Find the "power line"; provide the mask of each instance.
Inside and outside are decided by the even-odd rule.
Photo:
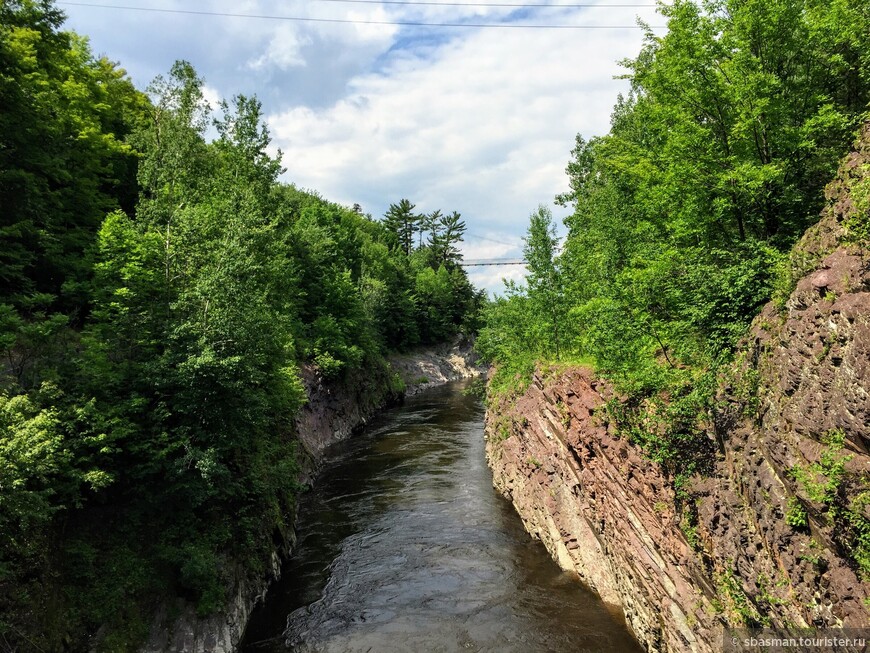
[[[312,0],[319,2],[374,4],[405,5],[416,6],[436,6],[469,7],[520,8],[652,8],[658,6],[654,3],[644,4],[573,4],[569,3],[563,4],[495,3],[471,2],[443,2],[419,0]]]
[[[61,1],[56,3],[60,5],[159,13],[222,17],[276,20],[308,22],[420,27],[459,28],[503,28],[538,29],[646,29],[641,25],[561,25],[506,23],[437,23],[417,21],[392,21],[304,17],[255,14],[245,14],[191,10],[142,7],[136,6],[109,5],[93,3]],[[664,27],[652,27],[652,29],[664,29]]]

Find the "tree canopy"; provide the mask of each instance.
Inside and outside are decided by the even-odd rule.
[[[164,595],[187,597],[204,615],[224,605],[230,573],[265,573],[273,544],[294,514],[298,465],[293,419],[306,396],[298,370],[306,364],[326,383],[363,369],[389,382],[384,355],[390,350],[445,341],[474,326],[482,299],[459,265],[457,244],[464,229],[458,214],[446,223],[436,256],[422,240],[412,203],[401,200],[398,227],[281,182],[281,155],[273,156],[258,99],[241,95],[221,103],[217,117],[204,98],[204,80],[183,60],[140,93],[118,65],[91,55],[86,39],[62,29],[63,16],[49,0],[15,0],[0,4],[0,343],[5,363],[0,383],[0,640],[9,647],[31,645],[43,650],[133,650],[147,627],[149,605]],[[40,604],[52,596],[51,610]]]
[[[664,37],[648,31],[640,54],[624,63],[631,91],[615,103],[609,134],[588,139],[578,134],[567,169],[569,189],[556,200],[573,211],[564,221],[569,231],[560,252],[554,255],[540,211],[532,215],[527,248],[530,272],[525,286],[508,286],[505,296],[488,309],[478,346],[509,376],[521,367],[526,374],[535,359],[588,361],[637,402],[667,395],[676,407],[683,398],[693,405],[685,414],[701,415],[711,397],[701,392],[719,365],[731,358],[736,343],[757,310],[789,281],[785,268],[786,253],[817,216],[824,202],[823,191],[870,109],[870,7],[859,0],[715,0],[700,2],[677,0],[659,7],[669,26]],[[684,420],[674,419],[672,433],[687,426]]]

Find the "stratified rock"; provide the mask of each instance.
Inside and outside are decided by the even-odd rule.
[[[489,417],[486,448],[496,487],[515,505],[529,533],[540,539],[563,568],[574,571],[607,602],[621,607],[631,630],[650,651],[715,650],[701,639],[702,633],[713,632],[719,622],[714,585],[709,581],[701,559],[695,555],[679,528],[672,486],[658,466],[645,459],[637,449],[618,437],[603,418],[603,405],[611,392],[587,370],[576,368],[547,382],[538,372],[526,392],[513,403],[495,408]]]
[[[563,568],[574,571],[606,601],[621,607],[637,639],[651,652],[721,651],[723,628],[762,624],[774,627],[870,627],[870,586],[860,576],[849,538],[831,514],[847,507],[870,518],[870,417],[870,251],[851,240],[844,226],[857,209],[848,191],[870,172],[870,125],[857,151],[848,157],[827,193],[829,204],[821,220],[795,247],[791,263],[800,280],[782,307],[770,303],[753,322],[741,355],[720,386],[718,415],[706,435],[717,443],[719,454],[708,476],[694,478],[689,489],[697,523],[682,529],[672,482],[663,469],[619,435],[606,418],[605,402],[613,397],[611,389],[588,370],[576,369],[551,376],[539,371],[524,394],[493,407],[487,417],[487,455],[496,487],[513,502],[529,532],[540,539]],[[834,500],[821,501],[800,478],[823,467],[826,461],[844,465]]]
[[[390,366],[399,376],[405,385],[406,395],[411,396],[429,388],[455,380],[483,375],[485,371],[479,363],[478,358],[472,347],[473,343],[461,337],[452,343],[417,350],[404,354],[392,354],[389,359]]]

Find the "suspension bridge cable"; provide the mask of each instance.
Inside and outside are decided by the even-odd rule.
[[[520,243],[510,243],[503,241],[480,235],[467,232],[466,237],[470,239],[487,241],[515,248],[520,247]]]

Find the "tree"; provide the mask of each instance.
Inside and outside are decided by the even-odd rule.
[[[408,200],[403,198],[396,204],[391,204],[384,217],[383,221],[395,245],[399,247],[406,255],[410,255],[414,245],[414,235],[420,230],[421,216],[413,213],[415,206]]]
[[[5,248],[0,254],[0,351],[8,369],[0,378],[0,639],[7,648],[84,649],[96,642],[106,650],[133,650],[141,633],[139,614],[174,593],[195,603],[201,615],[223,607],[228,577],[240,569],[256,578],[266,572],[276,537],[285,535],[297,493],[298,461],[292,421],[305,397],[298,366],[314,365],[325,379],[360,370],[386,372],[384,349],[419,344],[421,327],[430,341],[451,337],[476,309],[473,290],[462,268],[434,267],[412,248],[418,218],[407,199],[394,206],[400,219],[391,233],[387,224],[279,182],[281,159],[273,156],[257,98],[235,96],[216,121],[203,97],[203,81],[189,63],[179,62],[150,86],[151,103],[111,63],[92,60],[83,39],[56,31],[61,19],[48,0],[0,2],[0,127],[0,194]],[[45,596],[53,597],[50,611],[35,605]],[[217,139],[205,140],[208,124],[216,127]]]
[[[851,139],[857,114],[853,99],[840,103],[830,75],[830,42],[822,34],[821,4],[811,14],[807,0],[752,0],[748,2],[724,1],[702,6],[683,0],[661,8],[670,25],[668,35],[660,39],[649,34],[643,52],[628,64],[636,101],[633,112],[643,111],[646,146],[657,140],[655,150],[645,147],[641,151],[649,164],[663,172],[655,187],[663,211],[668,211],[675,235],[687,241],[698,238],[720,247],[736,247],[747,240],[766,240],[783,247],[805,230],[809,216],[815,215],[822,201],[816,190],[833,174],[838,158]],[[839,66],[853,85],[862,61],[850,53],[851,65]],[[837,3],[828,9],[828,16],[839,14],[848,3]],[[863,18],[854,15],[855,23],[870,27],[865,10]],[[853,93],[868,100],[866,87]]]
[[[434,253],[438,251],[438,248],[441,241],[441,224],[443,217],[440,210],[437,209],[432,212],[423,216],[422,222],[421,237],[424,230],[428,232],[427,240],[427,244],[431,252],[433,252],[433,259],[437,261],[437,257]]]
[[[196,201],[209,177],[209,160],[204,134],[209,124],[211,110],[203,95],[203,82],[189,62],[177,61],[173,65],[168,78],[159,75],[147,88],[154,101],[147,128],[136,135],[135,142],[144,153],[139,169],[139,182],[143,192],[137,211],[140,216],[164,228],[169,241],[174,214],[185,205]]]
[[[105,214],[118,207],[130,208],[134,200],[136,153],[125,140],[139,125],[147,106],[147,99],[135,89],[123,71],[107,61],[94,59],[85,38],[59,30],[64,15],[47,1],[17,0],[0,5],[0,144],[0,238],[0,297],[10,300],[26,315],[28,298],[36,293],[51,296],[51,309],[75,314],[78,321],[87,311],[89,270],[88,248]]]
[[[466,228],[465,222],[461,220],[461,215],[455,211],[440,218],[440,233],[437,244],[437,259],[442,265],[456,266],[461,256],[458,246],[462,241]]]
[[[661,38],[649,33],[640,55],[627,63],[632,93],[616,102],[609,135],[587,141],[578,136],[568,169],[570,191],[557,199],[574,204],[562,262],[567,293],[576,315],[594,316],[573,322],[582,328],[581,339],[599,352],[616,351],[603,345],[608,333],[592,334],[598,328],[613,332],[615,321],[623,320],[622,334],[641,323],[653,340],[639,347],[669,369],[680,364],[704,366],[727,355],[741,330],[770,293],[775,270],[784,253],[815,216],[823,200],[822,190],[861,117],[857,102],[870,100],[870,61],[844,42],[848,32],[864,43],[870,24],[865,4],[844,0],[832,4],[795,0],[699,3],[681,0],[660,9],[668,19],[669,33]]]
[[[207,612],[222,602],[221,559],[239,546],[256,552],[264,524],[264,514],[285,515],[293,486],[295,455],[286,442],[290,420],[304,395],[296,373],[296,272],[277,224],[273,190],[281,164],[266,153],[269,142],[257,100],[239,97],[225,107],[217,141],[207,145],[201,135],[210,114],[202,103],[200,79],[189,65],[178,63],[169,81],[158,81],[153,122],[140,136],[144,148],[143,194],[135,221],[119,211],[108,216],[99,235],[94,316],[83,336],[85,361],[77,385],[97,424],[111,416],[114,448],[106,447],[109,469],[119,479],[101,499],[124,510],[135,523],[151,523],[154,537],[136,547],[141,566],[168,570],[177,584]],[[104,547],[118,535],[109,526],[99,537],[79,532],[71,540]],[[233,515],[231,528],[225,526],[226,514]]]
[[[229,172],[234,182],[248,182],[244,186],[252,185],[264,194],[268,194],[271,187],[284,170],[281,165],[281,154],[280,149],[275,159],[266,151],[271,139],[263,121],[262,106],[258,99],[240,95],[233,97],[232,105],[223,100],[220,104],[222,118],[213,120],[219,134],[218,147],[229,167]]]
[[[452,306],[453,296],[450,275],[446,268],[442,266],[437,269],[426,267],[418,273],[415,282],[415,298],[419,315],[419,325],[422,342],[427,344],[445,341],[455,332],[455,326],[452,319]]]
[[[540,350],[546,354],[552,353],[557,360],[561,357],[565,310],[562,277],[557,258],[558,242],[551,212],[542,204],[531,216],[524,248],[524,257],[527,263],[527,292],[533,317],[536,322],[536,336],[541,345]]]

